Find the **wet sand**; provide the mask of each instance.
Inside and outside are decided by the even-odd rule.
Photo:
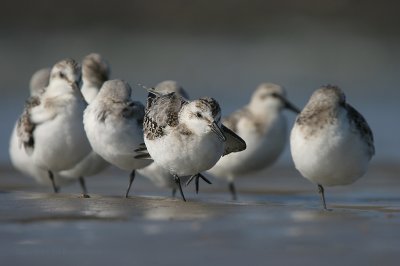
[[[367,175],[352,186],[326,189],[327,204],[332,211],[322,211],[316,188],[290,167],[276,167],[253,177],[243,178],[237,182],[239,197],[237,202],[231,201],[225,183],[213,179],[213,185],[201,184],[199,196],[194,193],[194,184],[184,189],[188,202],[170,198],[171,191],[154,187],[150,182],[139,176],[136,179],[129,199],[122,198],[128,181],[128,174],[112,169],[100,176],[86,179],[91,198],[85,199],[79,197],[80,188],[77,184],[62,189],[62,193],[54,195],[50,188],[37,186],[31,181],[10,170],[3,170],[0,179],[0,255],[1,265],[234,265],[398,265],[400,256],[400,166],[377,166],[373,165]]]

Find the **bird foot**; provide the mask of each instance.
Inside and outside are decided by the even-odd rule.
[[[199,188],[199,180],[200,178],[204,181],[209,184],[212,184],[209,180],[200,173],[197,174],[193,175],[192,175],[186,183],[185,186],[188,186],[193,180],[194,179],[195,179],[196,189],[196,194],[198,194]]]

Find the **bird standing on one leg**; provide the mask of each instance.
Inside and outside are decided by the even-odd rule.
[[[321,195],[322,203],[325,210],[327,210],[324,191],[324,186],[348,185],[354,182],[365,174],[368,164],[375,152],[373,137],[372,131],[363,116],[346,101],[344,93],[338,87],[328,85],[317,90],[313,93],[309,101],[297,118],[291,133],[290,143],[292,156],[295,166],[303,176],[318,186],[318,190]]]
[[[131,100],[131,89],[128,83],[121,80],[110,80],[104,83],[98,94],[93,101],[87,108],[84,113],[84,125],[87,136],[94,151],[110,163],[124,170],[130,171],[129,183],[125,196],[127,198],[133,181],[135,177],[135,170],[149,165],[152,161],[143,159],[136,159],[135,156],[139,155],[143,157],[144,154],[135,151],[143,142],[143,128],[144,106],[139,102]]]
[[[246,141],[247,147],[243,152],[230,154],[220,159],[215,166],[207,171],[218,178],[226,179],[229,183],[229,187],[233,200],[237,199],[234,183],[235,178],[262,170],[274,163],[282,152],[287,141],[287,122],[282,110],[287,109],[299,114],[299,110],[292,104],[287,99],[285,91],[281,86],[270,83],[262,83],[253,94],[250,103],[223,119],[223,123]]]

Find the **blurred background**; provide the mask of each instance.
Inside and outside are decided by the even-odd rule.
[[[176,0],[162,1],[114,0],[24,1],[3,1],[0,11],[0,120],[2,124],[0,135],[0,165],[9,166],[8,147],[10,133],[28,95],[28,83],[33,72],[40,68],[53,65],[56,61],[70,56],[80,61],[87,53],[100,52],[109,62],[112,68],[112,78],[121,78],[127,80],[133,88],[133,98],[145,101],[146,92],[135,84],[140,83],[150,87],[165,79],[174,79],[181,83],[192,97],[211,96],[220,101],[224,116],[248,102],[252,92],[260,82],[273,82],[284,86],[287,90],[290,100],[302,108],[314,90],[325,84],[336,84],[346,92],[348,101],[366,117],[375,135],[377,152],[374,163],[398,163],[400,158],[400,125],[399,121],[400,77],[400,26],[399,5],[394,1],[355,0],[351,1],[340,0],[332,1],[308,0],[254,1],[244,0],[194,1]],[[288,147],[278,163],[288,165],[292,164]],[[291,126],[295,115],[286,113]]]

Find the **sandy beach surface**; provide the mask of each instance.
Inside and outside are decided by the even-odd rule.
[[[237,202],[231,201],[224,182],[212,179],[214,185],[201,184],[199,196],[194,193],[194,185],[185,188],[188,203],[170,197],[171,191],[154,187],[149,181],[139,175],[136,179],[129,199],[122,198],[129,178],[126,173],[111,169],[97,177],[87,178],[87,184],[92,198],[84,199],[79,197],[80,188],[77,183],[62,189],[62,193],[54,195],[49,187],[39,187],[32,181],[11,170],[2,170],[0,181],[0,259],[4,265],[211,265],[397,265],[400,258],[400,167],[391,165],[372,165],[367,175],[352,186],[331,188],[326,189],[327,202],[332,211],[322,211],[316,188],[302,177],[291,167],[275,167],[255,176],[241,179],[237,183],[239,198]]]

